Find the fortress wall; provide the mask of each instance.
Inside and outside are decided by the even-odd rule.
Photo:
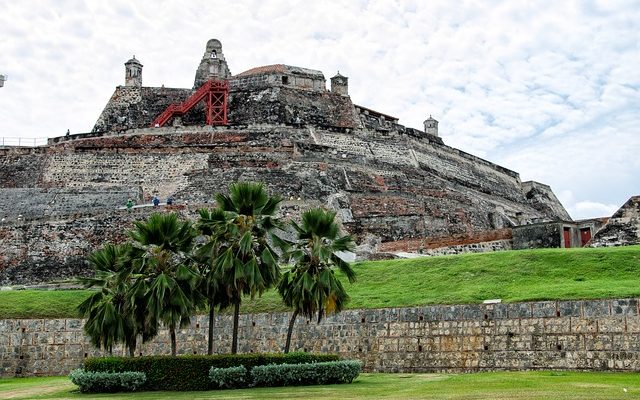
[[[77,213],[79,209],[85,212],[100,212],[108,209],[112,210],[125,204],[128,198],[137,199],[138,195],[137,187],[124,188],[121,187],[88,189],[46,188],[0,188],[0,196],[3,200],[0,204],[0,217],[5,218],[6,222],[16,222],[20,216],[27,220],[41,219],[50,216],[65,216]]]
[[[128,216],[117,210],[130,197],[147,202],[156,192],[163,200],[173,194],[177,204],[206,205],[215,193],[226,191],[229,184],[240,180],[265,182],[272,193],[277,193],[288,199],[300,199],[300,209],[315,205],[330,206],[339,211],[344,227],[360,241],[369,236],[376,236],[380,242],[394,242],[419,238],[474,234],[508,226],[503,216],[520,213],[524,220],[545,216],[531,207],[520,190],[517,177],[485,162],[473,163],[454,149],[398,135],[385,141],[376,132],[368,141],[365,131],[338,133],[323,129],[289,127],[282,125],[230,127],[147,128],[109,136],[74,137],[43,148],[6,152],[1,160],[7,171],[16,171],[27,184],[19,187],[7,178],[0,188],[0,211],[7,215],[9,224],[1,226],[11,248],[3,254],[2,263],[11,263],[12,273],[2,273],[4,283],[23,283],[30,278],[59,277],[82,269],[81,259],[92,250],[91,244],[103,243],[105,237],[118,237],[120,227],[129,222]],[[55,229],[59,234],[45,244],[56,251],[45,251],[38,242],[39,230],[50,229],[51,216],[60,221]],[[97,228],[78,231],[71,221],[77,213],[84,214]],[[19,214],[31,221],[32,227],[26,230],[16,221]],[[388,143],[395,141],[398,152]]]
[[[619,209],[613,215],[603,227],[597,231],[590,243],[590,247],[616,246],[640,244],[640,196],[633,196]]]
[[[25,188],[41,186],[41,176],[47,158],[45,154],[46,148],[5,148],[0,150],[0,187],[5,188]]]
[[[438,305],[434,306],[345,311],[318,324],[298,318],[292,339],[292,349],[301,351],[338,353],[344,358],[363,360],[365,371],[388,372],[471,372],[501,370],[581,370],[640,371],[640,332],[639,299],[547,301],[506,304]],[[78,319],[34,320],[6,320],[0,320],[0,376],[62,375],[81,366],[85,357],[98,356],[102,353],[92,347],[82,331],[83,321]],[[241,314],[239,330],[239,352],[280,352],[285,342],[289,313]],[[208,322],[206,315],[193,318],[191,327],[177,331],[178,353],[183,354],[206,354]],[[215,350],[221,354],[230,349],[232,315],[218,315],[215,322]],[[137,348],[137,355],[170,354],[169,334],[163,330],[156,339]],[[114,354],[123,354],[123,350],[117,347]]]
[[[134,221],[146,219],[151,213],[159,211],[174,211],[180,213],[182,217],[196,218],[196,209],[188,210],[184,207],[175,206],[170,208],[164,207],[158,210],[151,207],[137,208],[130,212],[123,210],[114,210],[104,213],[73,214],[62,218],[51,218],[42,220],[17,222],[0,225],[0,240],[2,247],[0,254],[0,285],[15,284],[30,284],[60,279],[68,279],[80,275],[86,275],[92,272],[83,259],[90,253],[108,242],[120,242],[124,240]]]
[[[409,252],[417,252],[428,255],[455,254],[466,252],[479,252],[488,251],[507,250],[511,249],[512,229],[504,228],[506,229],[489,230],[482,232],[475,232],[471,234],[462,234],[439,237],[434,237],[416,238],[382,243],[378,246],[378,250],[382,252],[394,252],[398,251]],[[439,249],[444,249],[438,253]]]

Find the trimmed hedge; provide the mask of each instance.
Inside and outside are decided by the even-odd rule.
[[[81,392],[110,393],[124,391],[134,391],[142,387],[146,380],[145,374],[141,372],[91,372],[80,369],[76,369],[69,374],[69,378],[74,384],[78,386]]]
[[[362,369],[362,362],[354,360],[346,360],[341,361],[297,364],[288,364],[257,366],[251,370],[251,374],[254,386],[282,386],[305,385],[335,384],[340,383],[350,383],[358,376]]]
[[[212,367],[209,372],[209,377],[212,383],[219,388],[239,388],[245,386],[247,381],[248,373],[247,369],[243,366],[237,366],[239,367],[219,368]]]
[[[84,365],[85,371],[100,372],[113,372],[136,371],[145,373],[147,380],[141,390],[167,390],[171,391],[204,390],[209,390],[215,387],[209,379],[209,372],[211,368],[225,368],[243,365],[248,371],[257,366],[271,364],[296,364],[334,361],[339,360],[339,356],[334,354],[316,354],[299,352],[286,354],[278,353],[245,354],[231,355],[215,355],[211,356],[201,355],[168,356],[91,358],[86,360]]]

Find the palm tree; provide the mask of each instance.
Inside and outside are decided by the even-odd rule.
[[[279,196],[269,196],[262,184],[247,182],[239,182],[230,185],[229,194],[217,194],[216,198],[218,210],[213,211],[214,218],[210,223],[215,243],[217,256],[212,263],[213,273],[220,281],[225,289],[230,302],[234,307],[234,317],[231,353],[237,353],[239,311],[243,295],[260,296],[266,290],[276,285],[280,277],[280,271],[278,263],[278,254],[272,246],[280,246],[284,243],[274,233],[274,229],[278,227],[278,223],[274,215],[281,200]]]
[[[216,225],[226,223],[226,217],[224,212],[217,208],[212,210],[203,209],[199,210],[200,217],[197,227],[201,234],[207,236],[209,240],[194,253],[200,267],[200,280],[199,291],[207,298],[207,306],[209,314],[208,337],[208,349],[207,354],[213,355],[213,339],[215,315],[216,306],[219,311],[226,309],[231,305],[229,297],[223,283],[220,278],[215,272],[215,261],[219,254],[220,242],[215,234]]]
[[[355,282],[355,274],[347,262],[341,259],[337,253],[354,250],[354,242],[350,235],[339,236],[339,227],[335,220],[336,213],[319,208],[314,208],[303,213],[301,226],[292,221],[292,225],[297,233],[297,240],[288,255],[294,263],[290,270],[285,272],[278,286],[278,290],[285,304],[293,309],[293,313],[289,323],[285,348],[285,353],[289,352],[292,333],[296,318],[300,314],[310,319],[317,315],[317,320],[319,324],[325,314],[336,313],[341,311],[348,300],[348,296],[341,282],[334,274],[334,266],[346,276],[350,283]]]
[[[78,309],[82,316],[87,318],[84,329],[94,345],[99,348],[104,348],[111,353],[113,345],[122,342],[128,349],[131,356],[135,353],[137,334],[144,329],[137,325],[135,319],[135,302],[132,302],[129,294],[130,284],[130,271],[129,255],[131,251],[131,245],[116,245],[109,244],[93,253],[86,259],[95,271],[94,277],[78,279],[88,288],[96,286],[100,289],[80,304]]]
[[[132,289],[134,296],[144,300],[146,307],[146,325],[157,326],[158,321],[162,321],[169,329],[171,341],[171,353],[175,356],[177,352],[176,337],[176,328],[189,325],[191,317],[204,298],[197,292],[198,274],[192,267],[190,255],[195,236],[195,232],[190,222],[179,221],[176,214],[152,214],[146,222],[135,222],[135,228],[129,234],[133,241],[132,257],[134,268],[134,283]]]

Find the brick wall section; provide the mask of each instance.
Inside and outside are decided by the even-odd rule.
[[[318,325],[299,319],[296,324],[291,348],[303,351],[339,353],[343,357],[363,360],[366,371],[395,372],[464,372],[502,370],[529,370],[542,369],[640,371],[640,334],[639,299],[548,301],[491,305],[487,304],[451,305],[347,311],[327,319]],[[83,320],[73,319],[52,320],[0,320],[0,376],[62,375],[80,366],[86,356],[97,356],[102,353],[92,347],[82,332]],[[243,314],[240,319],[239,352],[280,352],[286,336],[289,313]],[[178,332],[178,351],[182,354],[206,354],[207,322],[205,315],[193,319],[191,327]],[[231,315],[223,315],[216,318],[216,350],[222,353],[230,349]],[[155,340],[138,348],[138,355],[170,354],[169,335],[164,331]]]
[[[471,245],[476,245],[494,242],[510,242],[513,233],[510,228],[495,230],[490,230],[482,232],[478,232],[467,235],[454,235],[446,237],[436,237],[409,239],[400,241],[381,243],[378,251],[385,252],[404,251],[409,252],[413,252],[445,248],[466,247],[472,249]],[[506,247],[511,249],[511,244]]]

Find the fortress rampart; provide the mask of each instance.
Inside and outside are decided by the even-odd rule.
[[[420,307],[362,310],[349,310],[327,318],[320,324],[298,318],[292,339],[292,349],[311,352],[335,352],[346,358],[363,360],[365,371],[388,372],[471,372],[501,370],[550,370],[635,371],[640,370],[640,319],[637,299],[549,301],[506,304],[439,305]],[[52,320],[0,320],[0,376],[61,375],[81,366],[86,357],[102,355],[91,344],[82,331],[83,321],[78,319],[56,319]],[[285,341],[290,313],[271,313],[241,315],[239,329],[239,352],[280,352]],[[190,328],[177,331],[178,353],[183,354],[206,354],[208,325],[208,317],[200,316],[193,318]],[[230,315],[218,315],[215,322],[215,351],[225,353],[230,345],[232,324]],[[158,337],[138,348],[137,355],[170,354],[169,334],[163,330]],[[124,354],[122,349],[116,348],[114,354]]]

